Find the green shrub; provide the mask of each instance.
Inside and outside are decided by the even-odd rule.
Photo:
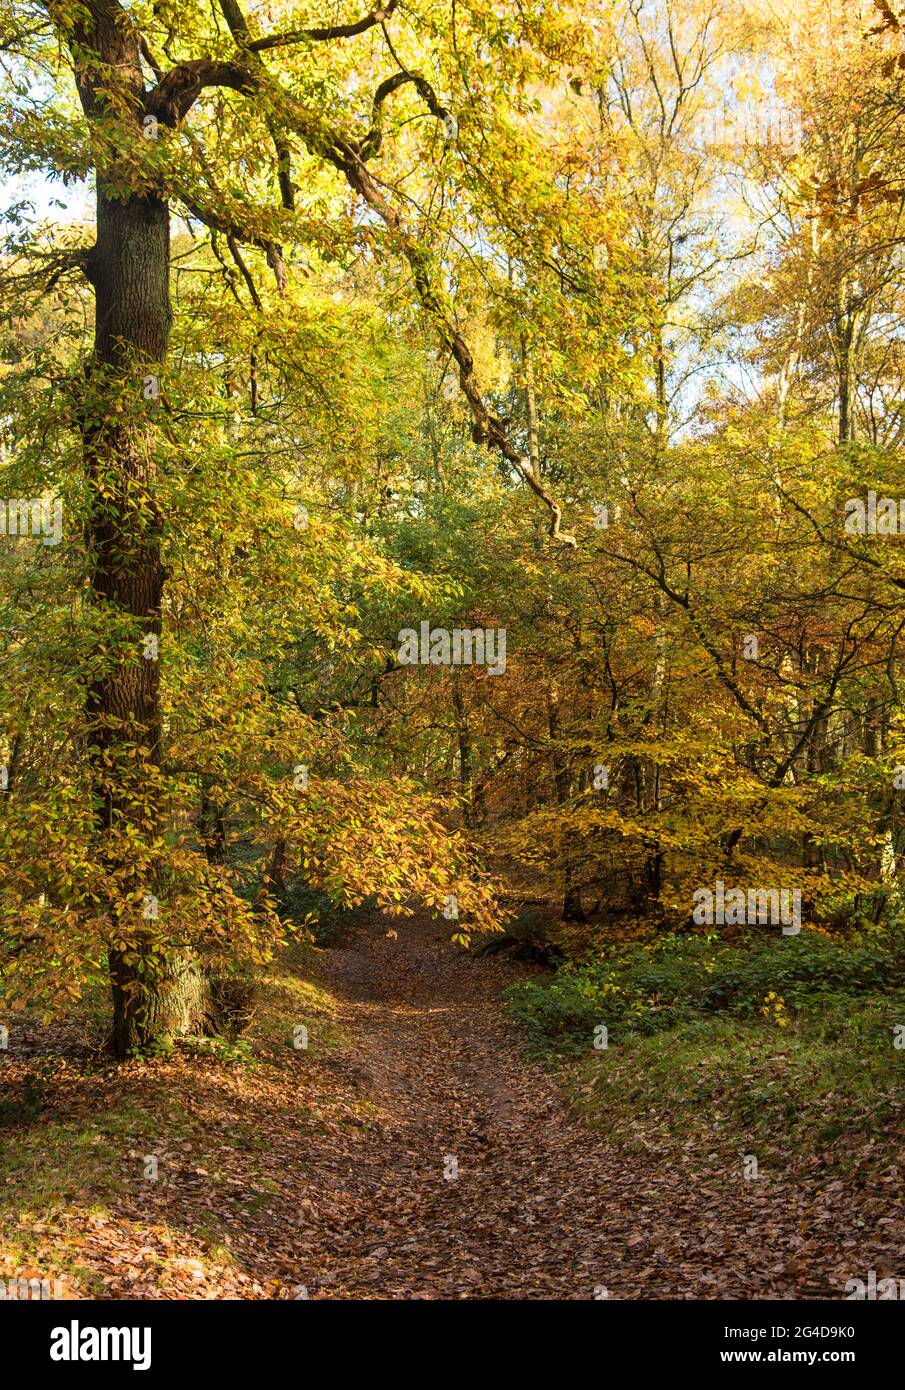
[[[846,944],[809,931],[796,937],[754,938],[729,946],[712,937],[665,937],[650,946],[615,946],[589,962],[563,964],[551,981],[520,981],[505,992],[507,1008],[524,1028],[531,1049],[576,1053],[588,1047],[595,1027],[603,1023],[616,1043],[630,1034],[648,1035],[722,1010],[749,1016],[761,1012],[766,995],[781,996],[785,1009],[796,1010],[809,1000],[877,993],[903,984],[903,958],[885,941],[864,945]]]
[[[901,1084],[902,1052],[894,1047],[895,1028],[905,1021],[905,991],[890,994],[857,996],[814,995],[782,1028],[756,1014],[741,1015],[727,1011],[700,1015],[658,1036],[633,1036],[604,1052],[590,1052],[567,1067],[564,1078],[575,1108],[612,1140],[640,1153],[651,1146],[683,1153],[700,1143],[705,1154],[719,1153],[723,1164],[737,1164],[742,1153],[755,1151],[769,1171],[781,1172],[802,1163],[819,1162],[827,1173],[888,1168],[898,1163],[905,1106]]]
[[[532,1050],[542,1050],[549,1045],[562,1052],[581,1051],[592,1045],[595,1028],[604,1023],[612,1035],[630,1027],[630,1021],[637,1023],[646,1006],[641,991],[618,981],[616,970],[604,960],[581,966],[570,964],[563,966],[552,981],[525,980],[516,982],[504,993],[510,1013],[524,1026]]]

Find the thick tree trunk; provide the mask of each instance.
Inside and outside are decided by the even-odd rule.
[[[118,201],[107,198],[102,185],[98,194],[98,231],[91,276],[96,298],[95,351],[88,385],[92,404],[85,430],[86,471],[92,500],[87,540],[92,563],[91,582],[94,601],[117,620],[132,619],[135,642],[128,656],[96,680],[89,691],[88,711],[93,727],[92,747],[97,761],[108,753],[116,763],[116,749],[130,734],[138,740],[143,759],[158,764],[160,751],[159,663],[147,638],[158,638],[164,577],[161,559],[161,523],[154,494],[156,431],[148,412],[142,409],[144,377],[158,374],[167,349],[171,315],[169,300],[169,220],[166,205],[153,198]],[[125,809],[112,778],[103,795],[104,823],[108,828]]]
[[[587,921],[582,902],[580,890],[574,886],[568,886],[564,893],[562,913],[562,920],[567,922],[582,923]]]
[[[164,823],[157,772],[161,756],[160,671],[156,642],[160,633],[164,573],[161,555],[161,521],[155,496],[156,428],[144,390],[145,379],[158,376],[168,345],[171,317],[169,294],[169,219],[167,205],[153,196],[117,200],[99,183],[97,203],[97,242],[90,269],[96,304],[95,347],[88,385],[90,404],[84,432],[86,472],[91,501],[87,531],[93,601],[115,627],[127,633],[117,661],[94,681],[88,692],[89,745],[104,865],[115,875],[120,895],[135,895],[136,902],[156,890],[138,867],[131,873],[118,848],[126,831],[147,845]],[[114,1018],[112,1046],[119,1057],[190,1028],[200,985],[183,961],[156,965],[140,918],[133,934],[121,917],[109,958]],[[118,903],[110,901],[111,920],[117,920]]]
[[[126,960],[122,951],[111,951],[108,956],[113,998],[112,1048],[116,1056],[122,1058],[157,1047],[167,1046],[176,1038],[191,1033],[208,1031],[212,1006],[208,983],[198,965],[187,956],[175,954],[167,958],[152,980],[144,980],[137,973],[135,964]]]
[[[109,965],[114,1009],[113,1047],[119,1057],[187,1024],[191,970],[165,957],[144,913],[142,900],[155,893],[152,848],[164,824],[159,775],[161,732],[159,665],[155,644],[160,631],[164,574],[161,556],[161,521],[155,495],[156,426],[152,416],[156,392],[145,389],[149,377],[157,378],[166,355],[171,325],[169,215],[166,201],[153,193],[127,195],[135,151],[129,145],[143,140],[144,82],[139,33],[118,0],[86,0],[66,23],[74,75],[83,111],[98,140],[96,242],[85,267],[95,293],[95,342],[84,394],[82,426],[88,505],[86,536],[93,604],[103,618],[108,655],[86,694],[86,714],[100,865],[109,883],[107,907],[110,923]]]
[[[161,632],[161,606],[165,577],[161,554],[161,519],[155,496],[156,426],[152,416],[154,393],[146,399],[145,380],[158,376],[167,351],[171,319],[169,292],[169,215],[166,203],[152,196],[122,200],[109,196],[101,180],[97,200],[97,242],[90,269],[96,304],[95,347],[88,385],[90,403],[84,431],[86,474],[91,500],[87,533],[93,600],[115,626],[129,625],[118,661],[95,680],[88,691],[89,746],[104,864],[116,878],[120,900],[109,902],[111,919],[119,922],[109,960],[113,1007],[112,1048],[119,1058],[203,1026],[206,988],[197,967],[180,955],[169,960],[150,950],[149,935],[138,918],[133,932],[117,913],[123,896],[154,894],[155,883],[143,881],[140,867],[131,874],[119,848],[125,831],[145,845],[160,832],[164,818],[157,773],[161,756],[160,671],[156,642]]]

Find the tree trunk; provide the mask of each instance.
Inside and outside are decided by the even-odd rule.
[[[559,695],[555,688],[549,688],[547,693],[548,727],[551,746],[557,804],[561,807],[566,807],[570,801],[572,789],[572,780],[568,759],[560,745]],[[576,881],[577,874],[574,858],[566,848],[563,854],[563,897],[562,920],[572,922],[586,922],[586,917],[582,905],[580,885]]]
[[[169,961],[142,901],[154,892],[155,846],[165,821],[160,778],[161,722],[156,641],[160,633],[164,573],[161,555],[161,519],[155,495],[156,424],[152,416],[159,391],[147,389],[149,377],[156,383],[168,348],[171,323],[169,208],[155,191],[128,196],[137,144],[144,139],[144,80],[139,33],[118,0],[86,0],[65,23],[80,103],[98,144],[96,242],[84,268],[95,292],[95,337],[81,416],[88,508],[86,535],[92,602],[103,620],[104,661],[86,694],[87,739],[98,840],[97,859],[108,883],[106,907],[110,924],[109,964],[114,1012],[113,1047],[118,1056],[147,1047],[157,1035],[186,1027],[197,990],[184,961]]]
[[[175,954],[165,959],[161,967],[149,977],[138,973],[136,960],[126,960],[124,951],[111,950],[108,957],[113,996],[113,1015],[112,1048],[118,1058],[145,1053],[152,1047],[170,1045],[174,1039],[191,1033],[208,1031],[211,1002],[208,984],[198,964],[186,955]],[[144,966],[150,968],[149,959],[139,956]]]
[[[459,672],[455,674],[452,687],[452,695],[458,746],[460,793],[462,807],[463,823],[466,830],[474,829],[474,796],[471,737],[461,692]]]
[[[142,409],[144,377],[158,373],[166,353],[171,317],[169,298],[169,219],[166,205],[153,198],[118,200],[106,198],[103,186],[98,189],[97,238],[91,273],[96,303],[95,350],[89,378],[90,409],[84,432],[86,471],[91,500],[88,540],[93,601],[115,621],[130,620],[135,643],[115,667],[98,678],[89,690],[88,711],[92,726],[92,748],[96,765],[108,754],[115,766],[117,748],[131,735],[140,743],[142,761],[160,763],[159,663],[149,638],[158,638],[164,577],[161,555],[161,521],[154,496],[156,431],[148,412]],[[104,826],[110,828],[126,808],[115,778],[107,778],[102,797]],[[157,820],[156,808],[146,807],[147,819]]]
[[[854,389],[853,370],[855,331],[855,314],[847,300],[849,289],[840,289],[841,302],[836,334],[837,366],[837,387],[839,402],[838,441],[840,445],[852,442],[855,434],[854,427],[853,396]]]
[[[161,756],[160,669],[156,644],[161,631],[161,605],[165,578],[161,555],[161,519],[155,496],[155,389],[146,397],[145,382],[152,376],[156,382],[167,351],[171,319],[169,292],[169,216],[166,204],[154,196],[121,200],[108,196],[105,184],[99,180],[97,203],[97,242],[89,272],[95,292],[95,344],[88,385],[92,408],[85,413],[84,444],[90,507],[87,534],[93,602],[124,636],[117,660],[92,683],[87,696],[89,746],[104,867],[117,876],[117,898],[108,903],[115,938],[109,957],[114,1019],[112,1046],[119,1057],[192,1027],[202,985],[182,959],[159,966],[136,910],[135,931],[122,915],[123,902],[134,897],[136,903],[155,891],[137,853],[132,864],[123,861],[124,834],[148,847],[165,821],[158,772]]]

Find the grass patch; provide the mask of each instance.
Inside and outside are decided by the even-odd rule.
[[[559,1066],[576,1110],[629,1150],[717,1147],[724,1155],[750,1152],[777,1168],[814,1162],[833,1170],[856,1161],[867,1168],[887,1166],[899,1157],[905,1108],[902,1085],[905,1051],[896,1046],[896,1028],[905,1023],[905,993],[898,951],[887,941],[848,946],[811,933],[800,937],[730,946],[706,939],[667,939],[649,947],[618,948],[590,962],[563,967],[551,981],[520,981],[506,992],[507,1007],[523,1028],[527,1048],[535,1056]]]
[[[337,1005],[329,993],[301,972],[311,967],[317,948],[300,942],[289,949],[277,968],[261,978],[252,1037],[273,1047],[312,1052],[345,1048],[351,1044],[351,1035],[338,1019]],[[307,1043],[303,1049],[295,1049],[296,1030],[301,1027],[307,1029]]]
[[[639,1036],[565,1067],[566,1085],[577,1111],[632,1151],[654,1145],[682,1149],[691,1141],[711,1142],[715,1135],[721,1147],[737,1153],[755,1152],[761,1161],[785,1168],[792,1156],[800,1160],[818,1159],[830,1169],[847,1164],[853,1153],[881,1167],[897,1159],[905,1111],[902,1086],[903,1053],[893,1047],[893,1022],[905,1017],[905,1000],[880,997],[838,1001],[803,1010],[782,1030],[766,1021],[725,1016],[684,1023],[654,1036]]]
[[[12,1279],[32,1270],[46,1278],[60,1275],[89,1295],[98,1295],[101,1286],[80,1258],[77,1243],[64,1235],[69,1226],[81,1228],[90,1217],[107,1217],[110,1205],[126,1190],[126,1179],[121,1165],[110,1162],[111,1151],[138,1142],[148,1123],[148,1113],[138,1106],[125,1104],[74,1119],[23,1125],[7,1133],[7,1141],[0,1150],[0,1187],[5,1211],[0,1218],[0,1279]]]

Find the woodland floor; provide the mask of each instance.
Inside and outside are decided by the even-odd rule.
[[[71,1051],[53,1089],[52,1104],[22,1131],[0,1130],[8,1155],[0,1171],[0,1278],[66,1271],[66,1297],[269,1298],[840,1298],[847,1278],[893,1270],[902,1249],[902,1224],[870,1183],[772,1177],[743,1182],[740,1158],[708,1145],[708,1115],[693,1153],[626,1155],[572,1116],[553,1073],[525,1060],[495,997],[519,969],[500,959],[473,959],[448,942],[447,922],[401,922],[392,937],[377,919],[329,949],[309,950],[291,976],[274,986],[281,1010],[255,1041],[256,1065],[248,1069],[183,1054],[152,1066],[135,1063],[116,1069]],[[295,1021],[307,1023],[311,1046],[295,1052],[288,1042]],[[143,1177],[143,1159],[151,1151],[159,1161],[156,1181]],[[9,1067],[23,1066],[11,1039]],[[449,1179],[448,1155],[456,1158],[459,1176]]]

